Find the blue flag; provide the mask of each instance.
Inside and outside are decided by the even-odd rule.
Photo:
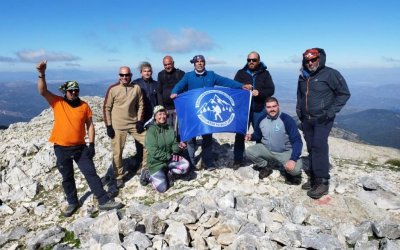
[[[180,135],[183,142],[199,135],[222,132],[232,132],[246,134],[247,131],[248,117],[250,105],[251,92],[246,90],[218,87],[216,88],[200,88],[191,90],[178,95],[174,101],[176,109],[178,120]]]

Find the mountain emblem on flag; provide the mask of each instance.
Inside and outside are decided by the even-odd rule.
[[[202,122],[211,126],[216,127],[223,127],[227,126],[234,120],[235,116],[234,108],[235,104],[234,100],[230,96],[224,92],[219,90],[208,90],[201,94],[196,101],[195,107],[197,111],[197,115]]]

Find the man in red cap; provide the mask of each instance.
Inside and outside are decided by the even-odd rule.
[[[328,137],[334,122],[335,115],[341,110],[351,96],[346,82],[342,75],[336,70],[325,66],[326,59],[326,55],[324,50],[320,48],[312,48],[305,51],[303,54],[301,73],[298,80],[296,112],[301,122],[309,156],[311,174],[309,180],[301,187],[305,190],[308,190],[307,195],[312,198],[317,199],[329,193],[329,158]]]

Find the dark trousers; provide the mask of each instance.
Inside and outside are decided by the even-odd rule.
[[[212,144],[212,134],[204,134],[206,135],[202,135],[202,157],[203,163],[207,166],[205,167],[210,167],[214,165],[213,161]],[[187,142],[187,149],[191,163],[194,167],[196,165],[195,160],[196,142],[196,138],[193,138]]]
[[[242,162],[245,149],[245,135],[237,133],[236,133],[235,137],[234,148],[234,161]],[[249,125],[248,126],[252,125],[253,129],[257,126],[259,125],[260,119],[264,114],[265,116],[266,111],[264,109],[259,112],[251,111],[250,112],[249,121]]]
[[[79,168],[81,172],[84,176],[91,190],[97,199],[100,205],[106,203],[109,199],[107,194],[102,185],[100,177],[97,175],[93,160],[88,157],[88,149],[86,145],[72,146],[68,147],[56,145],[54,145],[54,151],[57,158],[57,167],[59,171],[62,176],[62,184],[67,200],[68,204],[77,204],[79,203],[74,175],[73,161],[75,161]]]
[[[329,170],[329,154],[328,137],[333,125],[333,120],[326,123],[321,124],[313,119],[309,120],[305,118],[302,123],[304,136],[306,143],[310,161],[311,175],[313,179],[318,179],[322,178],[326,179],[330,179]]]

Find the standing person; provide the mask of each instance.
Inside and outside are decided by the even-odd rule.
[[[253,129],[258,125],[254,122],[259,120],[261,116],[265,116],[265,111],[264,107],[266,98],[271,97],[274,93],[275,88],[274,83],[266,65],[260,60],[260,56],[257,52],[253,51],[248,54],[247,59],[247,64],[241,69],[236,73],[234,80],[235,80],[244,84],[251,84],[253,89],[252,94],[252,100],[251,104],[250,111],[249,123],[252,123]],[[237,133],[235,136],[234,151],[234,169],[240,167],[243,162],[243,156],[245,149],[245,135]]]
[[[311,172],[311,177],[301,188],[308,190],[307,195],[312,198],[317,199],[329,193],[329,158],[328,137],[332,127],[336,113],[340,111],[350,97],[350,93],[346,82],[342,75],[336,70],[325,66],[326,59],[326,55],[324,50],[320,48],[312,48],[304,51],[303,56],[301,72],[298,80],[296,112],[302,124],[303,131],[309,155]]]
[[[139,85],[131,83],[131,78],[132,74],[130,68],[126,66],[122,66],[119,70],[119,79],[117,83],[110,85],[106,93],[103,108],[104,121],[107,129],[107,135],[111,138],[113,155],[113,167],[117,185],[117,188],[121,188],[125,185],[123,179],[124,175],[122,156],[126,140],[128,134],[132,135],[135,141],[144,146],[145,133],[144,132],[144,107],[142,91]],[[146,166],[146,152],[143,156],[143,147],[141,147],[141,152],[136,147],[138,157],[142,159],[141,162],[142,167]]]
[[[233,88],[242,88],[251,89],[250,85],[243,85],[238,82],[221,76],[217,74],[212,71],[207,71],[205,68],[206,63],[203,55],[196,55],[189,61],[194,64],[194,70],[190,72],[185,73],[184,77],[176,84],[172,91],[171,99],[177,98],[177,94],[190,90],[198,88],[211,87],[218,85]],[[203,140],[202,145],[202,159],[206,169],[208,170],[212,170],[216,169],[215,165],[213,161],[212,150],[212,134],[206,134],[201,136]],[[192,165],[195,166],[196,165],[194,157],[195,151],[196,142],[196,138],[192,138],[188,143],[187,148],[189,155],[190,160]]]
[[[290,184],[299,185],[301,182],[301,177],[302,161],[299,159],[302,151],[302,140],[295,121],[292,117],[287,114],[280,111],[278,99],[272,97],[267,97],[266,99],[265,106],[266,114],[260,117],[260,121],[258,121],[253,134],[247,134],[245,138],[247,140],[256,141],[260,140],[261,142],[251,146],[245,150],[247,156],[251,161],[255,163],[260,172],[259,177],[263,178],[272,173],[268,163],[272,161],[277,161],[282,164],[286,173],[286,183]]]
[[[159,105],[154,108],[154,124],[150,126],[146,133],[145,144],[148,151],[148,170],[143,170],[140,179],[142,185],[147,185],[149,181],[157,191],[162,193],[166,191],[170,185],[170,178],[173,174],[182,175],[188,171],[189,167],[189,162],[179,154],[186,146],[186,144],[182,142],[178,143],[175,134],[173,127],[167,124],[167,111],[163,106]]]
[[[153,108],[158,104],[157,95],[157,82],[153,80],[152,75],[152,65],[148,62],[142,62],[139,66],[141,77],[133,81],[140,86],[143,95],[144,109],[144,116],[145,128],[152,122],[152,116]],[[143,154],[143,144],[135,140],[135,144],[138,154],[138,160],[141,161]]]
[[[164,69],[158,73],[157,83],[158,82],[157,92],[158,104],[163,106],[167,109],[168,115],[167,119],[167,123],[171,126],[176,129],[177,128],[176,119],[176,115],[175,106],[173,100],[170,98],[171,92],[176,83],[183,78],[185,72],[179,69],[175,68],[173,58],[168,55],[163,58],[163,63]]]
[[[79,84],[75,81],[67,81],[59,87],[60,91],[64,94],[64,98],[54,94],[48,90],[45,78],[45,73],[47,65],[47,61],[42,61],[37,64],[37,68],[39,76],[38,81],[38,88],[39,94],[43,96],[52,108],[54,113],[54,126],[49,141],[54,143],[54,150],[57,160],[57,167],[62,177],[62,185],[68,204],[67,208],[63,212],[64,217],[70,217],[80,206],[78,198],[74,175],[73,162],[74,160],[87,181],[90,188],[99,203],[99,210],[119,209],[123,206],[122,204],[111,200],[103,187],[99,176],[97,175],[93,160],[95,153],[95,147],[94,143],[95,137],[95,132],[94,125],[92,121],[92,112],[88,104],[79,98]],[[89,146],[86,145],[85,139],[86,133],[88,134]]]

